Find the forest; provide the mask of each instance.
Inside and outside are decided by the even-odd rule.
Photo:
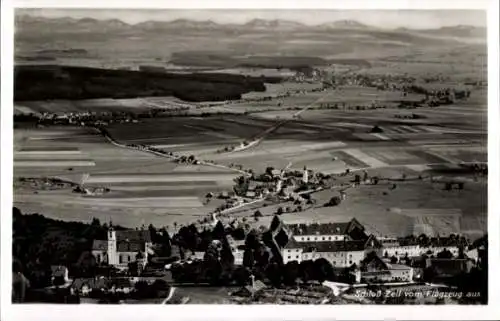
[[[55,66],[24,66],[16,66],[14,72],[14,101],[28,101],[61,99],[72,100],[106,98],[130,98],[160,96],[173,96],[183,100],[196,102],[207,101],[220,101],[240,99],[242,94],[254,91],[261,92],[266,90],[264,83],[278,83],[282,79],[278,77],[254,77],[221,73],[205,74],[200,73],[182,74],[89,68],[85,67]]]

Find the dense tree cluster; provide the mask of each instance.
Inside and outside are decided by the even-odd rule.
[[[38,281],[45,283],[51,272],[50,265],[64,265],[72,268],[71,270],[81,274],[90,274],[95,272],[95,260],[89,252],[93,239],[106,239],[107,225],[100,223],[98,219],[93,219],[91,224],[79,222],[67,222],[49,219],[39,214],[24,215],[15,207],[13,213],[13,255],[23,268],[23,272],[36,288]],[[115,229],[122,229],[118,225]]]
[[[107,239],[108,223],[101,224],[95,217],[90,224],[81,222],[68,222],[50,219],[38,214],[24,215],[15,207],[13,213],[13,256],[21,268],[21,272],[29,279],[33,288],[41,287],[49,285],[52,265],[62,265],[69,268],[70,276],[83,277],[93,277],[97,275],[111,276],[116,274],[116,269],[105,265],[98,265],[90,250],[94,239]],[[170,236],[164,228],[157,230],[150,224],[149,228],[157,256],[169,257],[172,253]],[[114,230],[123,230],[121,226],[113,225]]]
[[[19,101],[57,99],[67,99],[71,100],[101,98],[129,98],[153,96],[173,96],[186,101],[219,101],[240,99],[242,94],[253,91],[265,91],[264,82],[276,83],[282,79],[274,77],[252,77],[240,75],[218,74],[176,74],[132,71],[126,70],[109,70],[92,68],[63,66],[48,68],[44,68],[33,66],[17,66],[15,70],[14,85],[15,89],[14,100]]]

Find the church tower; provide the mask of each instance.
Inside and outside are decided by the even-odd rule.
[[[280,192],[282,188],[282,181],[281,179],[277,181],[276,188],[276,192]]]
[[[117,251],[117,246],[116,231],[114,230],[112,226],[110,226],[108,230],[108,241],[107,239],[108,245],[108,264],[111,265],[116,265],[119,263]]]
[[[306,166],[304,166],[303,173],[303,179],[302,179],[305,184],[309,183],[308,182],[308,171]]]

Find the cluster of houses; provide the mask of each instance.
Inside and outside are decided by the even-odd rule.
[[[363,226],[355,218],[348,222],[301,224],[282,224],[274,230],[274,236],[280,234],[281,238],[276,237],[272,245],[278,250],[284,263],[295,261],[316,260],[322,258],[327,260],[335,268],[352,268],[358,282],[375,278],[383,282],[394,281],[410,281],[421,277],[422,271],[413,268],[411,263],[425,257],[424,267],[432,266],[438,270],[442,269],[447,270],[454,269],[451,273],[468,272],[472,266],[478,263],[478,255],[476,250],[464,252],[464,257],[459,257],[460,252],[468,244],[464,244],[462,239],[453,237],[431,238],[427,245],[421,245],[416,240],[405,238],[379,238],[372,234],[368,235]],[[451,253],[450,257],[439,258],[438,254],[446,251]]]
[[[305,184],[311,184],[318,183],[317,178],[311,170],[305,169],[301,172],[286,172],[283,170],[273,169],[256,177],[255,174],[248,178],[242,177],[242,181],[239,185],[238,191],[223,191],[218,194],[217,198],[227,200],[218,210],[222,211],[228,208],[240,205],[250,200],[261,199],[272,195],[276,195],[282,199],[295,201],[303,205],[308,201],[302,197],[300,192],[296,192],[299,187]],[[215,197],[213,193],[208,193],[206,197],[208,199]]]
[[[53,113],[44,113],[39,116],[38,119],[40,123],[62,124],[82,126],[106,126],[112,123],[138,123],[139,121],[136,114],[121,112],[99,112],[101,113],[85,111],[87,112],[72,112],[59,114]]]
[[[139,123],[140,119],[174,115],[180,112],[189,110],[190,109],[189,105],[184,105],[178,104],[172,105],[169,103],[163,103],[163,105],[159,105],[148,101],[142,101],[142,105],[144,108],[134,112],[122,111],[101,111],[97,112],[93,111],[68,112],[58,113],[52,113],[46,112],[36,115],[32,114],[31,117],[35,117],[40,124],[70,125],[79,126],[107,126],[113,123]],[[115,105],[120,103],[112,101]]]
[[[467,273],[479,263],[478,249],[464,251],[463,238],[454,237],[430,238],[425,246],[413,238],[393,238],[379,237],[367,233],[363,225],[355,219],[346,222],[287,224],[277,217],[268,230],[272,236],[270,241],[264,241],[273,256],[278,255],[284,264],[294,261],[299,263],[303,261],[325,259],[337,270],[348,270],[356,282],[389,283],[408,283],[422,278],[423,268],[432,267],[437,274],[444,277]],[[92,254],[98,264],[105,264],[123,271],[130,269],[130,263],[136,263],[139,276],[154,255],[154,249],[149,230],[115,230],[110,226],[105,240],[97,239],[93,241]],[[70,288],[73,293],[86,296],[94,289],[103,289],[107,291],[128,293],[134,289],[134,283],[141,279],[153,283],[155,278],[131,277],[110,279],[102,277],[69,279],[67,267],[55,266],[52,269],[52,282],[54,286]],[[245,249],[245,240],[227,235],[227,240],[233,255],[235,266],[242,266]],[[184,261],[203,260],[205,253],[201,251],[186,254]],[[418,261],[424,256],[424,265],[415,266],[414,262]],[[451,255],[444,257],[437,255],[447,250]]]
[[[443,276],[469,272],[472,267],[478,264],[478,254],[477,250],[468,251],[464,249],[464,256],[460,257],[461,248],[467,245],[463,243],[463,239],[452,237],[431,238],[426,245],[422,245],[414,239],[406,238],[393,238],[377,237],[373,234],[367,235],[364,226],[355,219],[345,222],[302,224],[286,224],[280,221],[280,225],[270,229],[273,235],[273,240],[270,244],[266,244],[274,255],[280,255],[282,262],[286,264],[293,261],[300,262],[309,260],[326,259],[334,269],[351,269],[357,282],[372,280],[377,280],[381,282],[408,282],[422,278],[423,268],[432,266],[439,274]],[[235,265],[242,265],[245,248],[245,240],[236,240],[228,236],[228,242],[235,260]],[[194,252],[190,259],[203,259],[204,252]],[[447,251],[451,253],[450,257],[440,258],[438,254]]]

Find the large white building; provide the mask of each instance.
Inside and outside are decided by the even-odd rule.
[[[328,260],[335,267],[348,267],[354,264],[359,265],[368,252],[375,252],[380,255],[381,245],[373,235],[368,236],[365,232],[363,227],[355,218],[347,222],[303,224],[294,224],[285,226],[291,236],[288,242],[281,250],[282,259],[285,264],[291,261],[295,261],[299,262],[307,260],[315,260],[321,258]]]
[[[363,225],[359,223],[356,219],[353,219],[348,222],[322,223],[296,224],[289,224],[285,227],[291,232],[293,239],[297,242],[325,242],[332,241],[355,240],[363,239],[367,237]]]
[[[284,264],[293,261],[300,262],[308,260],[326,259],[335,267],[341,268],[350,267],[354,264],[358,267],[364,261],[368,254],[373,253],[379,258],[385,255],[398,258],[419,256],[423,254],[438,256],[437,254],[445,249],[449,250],[455,257],[459,252],[456,242],[449,238],[431,239],[429,245],[425,247],[419,246],[417,241],[412,238],[378,238],[373,235],[367,235],[363,225],[355,219],[345,222],[301,224],[284,224],[279,218],[275,218],[271,224],[272,240],[268,245],[273,249],[275,254],[280,255]],[[413,270],[403,265],[383,263],[378,271],[366,271],[365,277],[375,277],[390,280],[411,280],[413,276]]]
[[[371,238],[365,241],[361,240],[357,241],[352,240],[336,241],[304,242],[298,242],[291,240],[282,250],[283,261],[285,264],[291,261],[295,261],[299,262],[307,260],[315,260],[323,258],[330,262],[333,267],[349,267],[355,264],[359,266],[361,262],[366,256],[366,254],[373,251],[377,252],[380,248],[378,243],[373,239]]]
[[[92,249],[92,253],[98,264],[106,263],[120,269],[128,268],[128,264],[136,261],[143,266],[147,263],[148,255],[152,253],[152,244],[150,232],[147,230],[115,230],[111,227],[108,231],[106,240],[94,240]]]

